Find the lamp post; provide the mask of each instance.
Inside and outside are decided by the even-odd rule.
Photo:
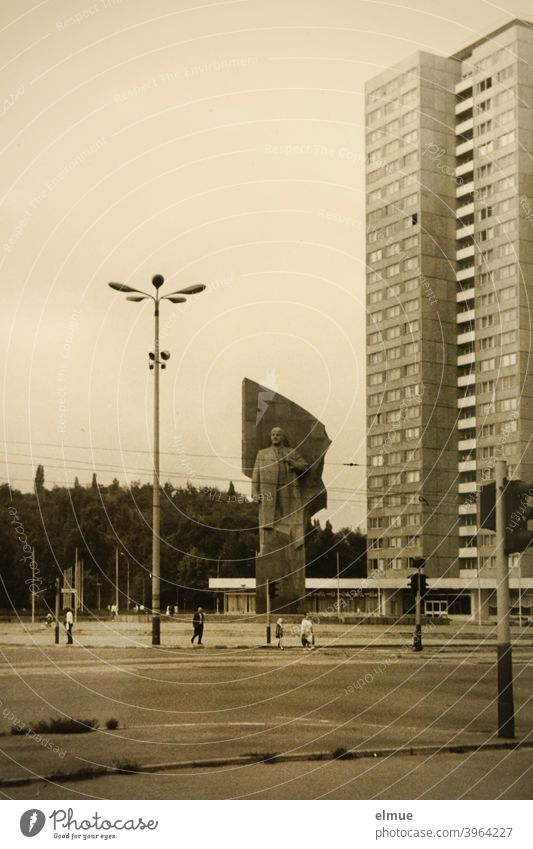
[[[116,291],[128,293],[126,300],[137,302],[147,299],[153,300],[154,306],[155,331],[154,336],[154,351],[150,353],[149,368],[154,371],[154,438],[153,461],[153,494],[152,549],[152,645],[160,645],[160,461],[159,438],[159,372],[160,368],[164,369],[166,361],[171,357],[167,351],[160,352],[159,345],[159,309],[161,300],[168,300],[172,303],[182,303],[188,300],[186,296],[201,293],[206,287],[202,284],[198,284],[187,287],[163,296],[159,296],[159,290],[164,282],[164,277],[156,274],[151,280],[156,292],[155,296],[136,289],[122,283],[110,282],[109,286]]]
[[[124,552],[120,552],[120,557],[125,558],[127,570],[126,575],[126,610],[128,613],[130,606],[130,563],[129,559]]]

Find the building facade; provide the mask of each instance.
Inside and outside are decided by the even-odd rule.
[[[533,24],[515,19],[448,59],[420,52],[373,78],[366,89],[367,165],[367,317],[368,515],[368,565],[383,587],[385,613],[396,614],[392,584],[407,578],[411,558],[425,558],[429,584],[445,581],[449,599],[468,598],[472,615],[480,604],[487,606],[495,582],[494,535],[477,528],[477,494],[482,483],[494,478],[494,459],[506,458],[511,476],[533,482],[531,327],[533,287]],[[512,581],[533,575],[531,554],[511,557]]]

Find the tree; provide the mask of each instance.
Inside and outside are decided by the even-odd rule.
[[[36,471],[34,483],[34,486],[36,494],[40,494],[43,491],[44,487],[45,478],[44,469],[43,465],[39,464]]]

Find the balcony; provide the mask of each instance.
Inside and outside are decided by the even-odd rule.
[[[466,133],[473,131],[473,118],[469,117],[461,122],[462,123],[457,124],[455,130],[456,136],[464,135]]]
[[[471,244],[463,247],[456,251],[456,260],[459,262],[474,256],[475,247],[474,244]]]
[[[464,430],[474,428],[476,427],[476,417],[472,416],[462,419],[458,419],[457,426],[458,430]]]
[[[472,286],[471,288],[465,289],[456,293],[456,302],[461,303],[472,300],[473,302],[475,295],[475,288]]]
[[[459,505],[458,511],[460,515],[469,515],[477,513],[477,502],[472,503],[464,504]]]
[[[475,373],[471,373],[473,374],[463,375],[458,377],[457,384],[458,388],[468,386],[475,384],[476,377]]]
[[[474,363],[476,359],[476,356],[474,351],[468,353],[459,355],[457,359],[457,365],[460,366],[468,365]]]
[[[461,397],[457,399],[457,406],[459,410],[464,409],[470,407],[475,407],[476,401],[476,395],[468,395],[470,396]]]
[[[470,96],[459,102],[455,106],[455,112],[456,116],[458,116],[469,110],[473,109],[473,98],[474,97]]]
[[[473,84],[472,77],[472,73],[459,81],[455,86],[455,94],[460,95],[468,91],[468,90],[472,90]]]
[[[458,450],[465,451],[472,450],[476,448],[477,440],[475,439],[464,439],[459,441],[458,446]]]
[[[477,547],[467,547],[465,548],[459,548],[458,553],[459,558],[468,558],[477,557]]]
[[[469,472],[477,470],[476,460],[468,460],[464,461],[458,463],[458,469],[459,473]]]
[[[475,272],[474,265],[472,265],[457,271],[456,278],[457,282],[462,282],[470,279],[474,280]]]
[[[477,534],[478,530],[477,525],[463,525],[459,527],[459,536],[466,537],[471,537]]]
[[[470,309],[465,311],[457,313],[457,324],[463,324],[468,321],[475,321],[475,309]],[[460,332],[461,328],[458,328]]]
[[[456,146],[456,156],[459,157],[473,150],[473,139],[469,139]]]
[[[457,344],[459,345],[469,343],[475,341],[475,330],[470,330],[463,333],[459,333],[457,337]]]
[[[456,237],[457,241],[461,241],[462,239],[474,236],[474,223],[458,228],[456,232]]]
[[[460,219],[465,218],[469,216],[473,216],[474,212],[474,202],[469,202],[463,206],[459,206],[456,211],[456,217]]]
[[[459,183],[456,187],[456,198],[458,199],[462,198],[466,195],[472,195],[474,190],[474,185],[473,180],[470,180]]]

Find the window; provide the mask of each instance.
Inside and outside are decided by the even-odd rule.
[[[404,271],[412,271],[418,269],[418,257],[414,256],[406,259],[403,264]]]
[[[403,240],[403,249],[406,251],[418,247],[418,235],[414,235]]]
[[[419,350],[419,345],[418,341],[414,341],[416,342],[411,342],[404,345],[404,354],[407,356],[411,356],[416,354]]]
[[[401,246],[399,242],[397,242],[390,245],[386,248],[386,256],[388,257],[393,256],[400,253],[401,251]]]
[[[401,400],[401,391],[398,387],[397,389],[387,390],[385,398],[386,402],[389,403]]]
[[[488,358],[490,359],[481,360],[479,363],[479,371],[484,372],[494,370],[496,367],[496,362],[495,358]]]
[[[419,308],[420,304],[418,299],[414,299],[405,303],[405,310],[408,312],[413,311],[417,311]]]
[[[487,77],[487,78],[481,81],[478,85],[478,92],[482,92],[492,88],[492,77]]]
[[[417,362],[413,362],[415,363],[410,363],[404,367],[404,370],[405,376],[412,376],[417,374],[419,365]]]
[[[376,250],[369,253],[368,258],[368,262],[373,263],[371,262],[376,262],[382,259],[383,253],[383,252],[381,248]]]
[[[493,151],[494,145],[493,139],[486,142],[477,146],[477,150],[480,155],[487,155]]]
[[[368,396],[367,402],[369,407],[378,406],[379,406],[382,400],[382,396],[380,392],[376,394],[372,394]]]
[[[418,470],[408,470],[406,473],[406,483],[416,483],[420,481],[420,471]]]
[[[509,132],[502,135],[498,138],[498,147],[501,148],[510,144],[514,142],[515,138],[515,134],[514,130]]]
[[[402,205],[404,209],[408,209],[417,205],[418,199],[418,193],[412,193],[404,198]]]
[[[399,346],[394,346],[396,347],[392,347],[387,350],[387,359],[389,360],[393,360],[397,359],[401,357],[401,347]]]
[[[384,462],[384,460],[383,455],[379,454],[381,455],[376,455],[371,457],[371,465],[374,466],[383,466]]]
[[[375,304],[381,301],[383,296],[383,291],[381,290],[377,290],[369,293],[368,298],[368,303],[371,305]]]
[[[476,135],[480,135],[484,133],[488,132],[492,130],[492,120],[488,120],[479,124],[476,129]]]
[[[413,144],[417,142],[418,140],[418,131],[419,130],[415,129],[404,135],[403,139],[405,144]]]
[[[376,324],[381,324],[383,317],[383,311],[375,311],[367,314],[367,322],[369,325]]]
[[[400,273],[400,267],[399,263],[394,263],[396,264],[391,265],[386,268],[386,277],[389,278],[396,275]]]
[[[500,314],[502,323],[507,323],[516,319],[516,308],[511,308],[513,309],[502,310]]]
[[[395,283],[397,284],[393,284],[389,285],[387,293],[388,298],[389,297],[396,297],[400,295],[400,292],[401,288],[399,283]]]
[[[405,431],[405,438],[408,440],[415,439],[419,438],[420,432],[420,428],[418,427],[410,427],[412,428],[407,428]]]
[[[389,461],[390,465],[394,465],[401,464],[402,462],[402,452],[394,452],[389,455]]]
[[[383,383],[384,379],[383,372],[377,372],[368,376],[368,385],[373,386]]]
[[[397,338],[401,335],[401,329],[398,325],[394,327],[389,327],[385,332],[385,338],[388,340],[392,339]]]
[[[368,365],[374,365],[378,364],[383,361],[384,357],[384,351],[379,351],[368,355]]]
[[[501,302],[509,300],[513,300],[516,296],[516,287],[512,286],[507,288],[500,291],[499,296]]]
[[[399,304],[387,308],[386,313],[386,318],[389,319],[397,317],[401,314],[401,308]]]
[[[399,368],[392,368],[387,371],[387,381],[391,381],[398,380],[401,378],[401,369]]]
[[[507,279],[516,275],[516,266],[513,262],[512,264],[505,266],[501,267],[498,272],[499,279]]]
[[[371,345],[379,343],[381,339],[381,335],[378,331],[373,333],[368,334],[368,344]]]

